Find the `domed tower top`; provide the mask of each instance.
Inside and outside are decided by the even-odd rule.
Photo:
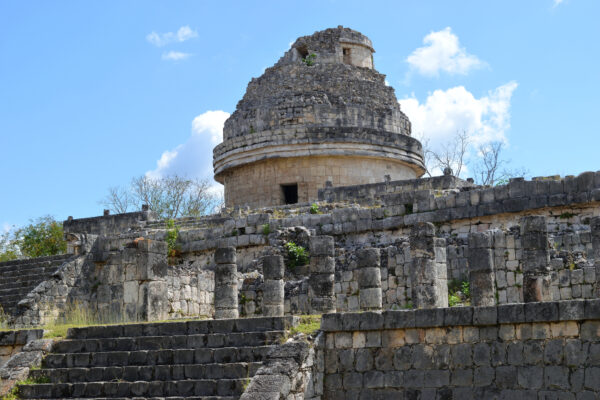
[[[223,135],[224,141],[213,149],[215,179],[224,184],[226,206],[264,206],[316,200],[318,188],[323,188],[328,180],[335,186],[381,182],[387,174],[393,179],[411,179],[422,175],[424,171],[422,147],[418,141],[410,136],[411,128],[409,120],[401,110],[393,89],[385,84],[385,77],[374,69],[372,55],[374,51],[370,40],[359,32],[339,26],[299,38],[274,66],[265,70],[262,76],[251,80],[244,96],[224,126]]]
[[[306,36],[298,38],[278,64],[287,63],[292,63],[306,59],[310,60],[310,55],[314,53],[314,62],[318,57],[318,62],[322,64],[331,63],[340,63],[374,69],[373,56],[374,51],[371,40],[359,32],[339,26],[336,28],[332,28],[317,32],[310,36]]]

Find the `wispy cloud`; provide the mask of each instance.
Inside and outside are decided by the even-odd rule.
[[[468,53],[465,48],[460,46],[459,39],[452,31],[450,26],[440,31],[429,33],[423,40],[424,46],[416,49],[406,59],[412,70],[426,76],[438,76],[441,71],[451,74],[459,74],[464,75],[474,69],[487,65],[476,56]]]
[[[181,27],[175,32],[158,33],[154,31],[147,35],[146,38],[148,42],[158,47],[161,47],[171,43],[178,42],[183,42],[190,39],[196,38],[199,34],[186,25]]]
[[[183,60],[188,58],[193,54],[189,53],[186,53],[174,51],[170,51],[162,54],[162,60],[175,61]]]
[[[565,1],[563,0],[553,0],[553,6],[554,8],[558,6]]]

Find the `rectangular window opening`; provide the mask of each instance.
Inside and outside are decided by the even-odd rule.
[[[298,183],[293,183],[295,184],[291,184],[281,185],[282,191],[283,192],[284,204],[294,204],[298,203]]]
[[[347,64],[351,64],[351,49],[349,48],[343,48],[343,62]]]

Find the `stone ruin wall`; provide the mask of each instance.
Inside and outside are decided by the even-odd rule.
[[[225,174],[224,179],[226,186],[225,197],[234,204],[244,204],[251,206],[260,204],[275,205],[285,203],[283,193],[279,185],[292,184],[298,184],[298,202],[303,203],[316,200],[319,189],[323,189],[327,180],[335,185],[353,185],[359,183],[375,183],[385,174],[389,174],[395,179],[415,179],[415,172],[404,164],[387,159],[362,158],[345,156],[333,157],[329,156],[317,157],[308,157],[278,158],[267,160],[236,168],[234,174]]]
[[[179,220],[180,255],[170,259],[166,255],[164,222],[125,216],[129,231],[100,242],[115,244],[110,251],[91,247],[83,254],[61,267],[60,279],[43,282],[26,298],[21,308],[27,310],[20,320],[25,325],[55,318],[61,314],[69,302],[89,305],[91,309],[138,319],[143,317],[152,303],[147,298],[160,299],[153,314],[168,318],[196,316],[213,316],[214,248],[228,244],[237,248],[239,280],[239,313],[243,316],[262,315],[263,283],[261,257],[267,254],[285,253],[282,248],[284,242],[291,239],[308,248],[308,237],[316,235],[332,235],[335,239],[335,298],[337,311],[355,311],[359,309],[359,275],[356,262],[356,250],[366,247],[380,248],[381,258],[382,308],[392,310],[413,306],[411,277],[410,230],[415,223],[430,221],[436,225],[437,236],[446,240],[445,253],[448,279],[468,280],[468,236],[470,232],[491,231],[494,239],[494,285],[498,304],[522,302],[523,260],[519,221],[524,214],[546,215],[550,242],[551,300],[595,298],[597,290],[590,219],[600,214],[597,204],[600,182],[600,174],[586,173],[576,178],[542,181],[514,181],[503,187],[488,188],[470,187],[465,183],[462,189],[452,189],[447,177],[437,178],[434,183],[417,180],[403,185],[387,182],[353,189],[360,204],[319,202],[320,214],[310,214],[308,204],[250,211],[238,210],[238,216],[225,215]],[[149,239],[161,248],[156,255],[165,268],[154,279],[154,294],[141,291],[145,278],[127,272],[136,265],[140,250],[131,245],[139,238]],[[310,268],[286,269],[285,310],[287,314],[309,313],[309,284]],[[85,228],[91,232],[106,229],[108,219],[113,227],[118,216],[85,219]],[[73,231],[83,226],[78,220],[65,222],[67,235],[84,236]],[[407,191],[407,185],[419,182],[417,190]],[[382,185],[388,188],[384,192],[373,189]],[[365,192],[378,194],[365,197]],[[87,234],[90,243],[94,236]]]
[[[515,304],[492,307],[468,307],[406,311],[389,311],[381,313],[331,314],[324,316],[322,326],[326,334],[324,344],[317,351],[323,359],[322,369],[314,368],[315,374],[322,374],[324,383],[321,397],[328,400],[355,398],[409,398],[455,399],[459,398],[496,399],[595,399],[600,389],[600,321],[600,300]]]

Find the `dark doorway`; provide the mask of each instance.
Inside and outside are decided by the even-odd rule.
[[[351,49],[349,48],[343,48],[343,62],[346,64],[352,64],[351,51]]]
[[[281,185],[282,191],[283,191],[284,203],[287,204],[294,204],[298,203],[298,185],[296,184],[288,184],[284,185]]]

